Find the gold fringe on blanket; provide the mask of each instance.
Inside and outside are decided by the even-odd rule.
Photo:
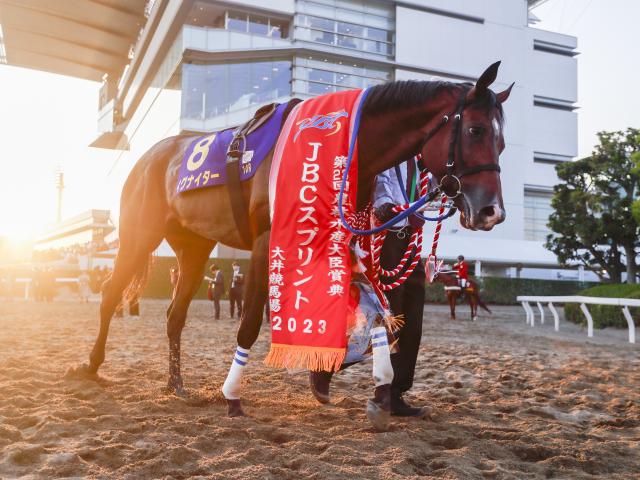
[[[397,332],[405,323],[403,315],[395,316],[389,315],[384,318],[385,325],[388,330],[392,332]]]
[[[291,369],[300,368],[313,371],[324,371],[333,372],[338,371],[344,360],[346,353],[346,349],[340,348],[317,347],[281,344],[272,344],[270,350],[264,361],[265,365],[278,368],[289,368]]]

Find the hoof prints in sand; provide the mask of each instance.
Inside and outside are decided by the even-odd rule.
[[[69,368],[85,363],[97,330],[98,304],[0,302],[0,451],[0,477],[93,477],[184,478],[196,476],[225,479],[270,478],[398,478],[424,476],[455,478],[633,478],[640,470],[638,443],[640,439],[640,364],[637,347],[618,343],[589,345],[572,331],[551,336],[526,329],[519,309],[497,308],[494,316],[475,322],[449,321],[440,307],[426,307],[423,341],[411,401],[431,408],[426,421],[393,419],[389,433],[376,433],[367,422],[363,406],[372,392],[370,365],[358,366],[336,376],[332,389],[333,405],[319,406],[308,392],[306,375],[268,369],[259,362],[267,352],[269,335],[266,327],[253,351],[245,385],[247,418],[227,418],[225,403],[219,392],[235,347],[236,320],[213,321],[210,303],[194,302],[183,335],[183,373],[189,397],[177,398],[166,391],[167,347],[163,321],[166,301],[144,301],[141,318],[113,319],[106,361],[97,378]]]

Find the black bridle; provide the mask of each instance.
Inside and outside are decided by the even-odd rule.
[[[430,139],[443,127],[452,119],[452,130],[449,144],[448,157],[446,165],[447,171],[440,181],[437,189],[448,196],[451,200],[461,194],[462,185],[460,179],[465,176],[476,174],[485,171],[496,171],[500,173],[500,166],[496,163],[482,164],[469,167],[465,167],[464,158],[462,152],[462,117],[464,109],[467,105],[466,98],[467,93],[465,90],[461,95],[457,103],[456,109],[448,115],[444,115],[439,123],[426,134],[418,149],[418,153],[420,157]],[[420,161],[418,162],[419,168],[424,169]],[[447,187],[453,187],[453,190]]]

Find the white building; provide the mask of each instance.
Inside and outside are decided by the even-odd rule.
[[[557,277],[555,256],[543,248],[552,186],[558,181],[553,166],[577,155],[577,93],[576,38],[533,28],[529,9],[540,0],[414,0],[392,1],[338,0],[227,0],[158,0],[146,2],[147,20],[130,53],[131,60],[122,74],[112,72],[119,65],[112,65],[101,92],[99,118],[100,135],[93,145],[124,150],[113,175],[122,183],[136,160],[159,139],[186,131],[208,131],[245,121],[261,104],[320,94],[347,88],[360,88],[395,79],[440,79],[472,82],[491,62],[503,60],[495,90],[502,90],[515,80],[515,89],[505,107],[507,121],[505,135],[507,147],[501,158],[503,190],[508,219],[491,232],[468,232],[451,219],[444,227],[439,254],[450,260],[462,252],[468,260],[481,262],[483,274]],[[11,64],[11,47],[6,50]],[[107,0],[119,5],[121,0]]]

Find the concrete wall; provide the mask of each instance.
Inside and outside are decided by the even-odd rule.
[[[576,38],[539,30],[527,26],[527,1],[490,0],[481,2],[470,0],[433,0],[403,1],[396,8],[396,63],[396,79],[440,79],[456,81],[477,78],[488,65],[498,60],[502,61],[497,81],[492,88],[499,91],[516,82],[510,98],[504,105],[506,116],[505,136],[506,148],[501,157],[503,195],[508,219],[491,232],[470,232],[463,229],[452,219],[444,227],[439,253],[450,259],[461,253],[471,259],[482,259],[493,262],[518,262],[518,258],[545,265],[554,265],[555,257],[537,242],[524,241],[524,185],[534,185],[551,188],[558,181],[553,165],[533,162],[533,151],[573,157],[577,154],[577,116],[575,112],[535,106],[534,96],[552,98],[572,103],[577,101],[577,63],[575,57],[533,49],[535,40],[572,48],[576,48]],[[431,247],[429,234],[425,250]]]

